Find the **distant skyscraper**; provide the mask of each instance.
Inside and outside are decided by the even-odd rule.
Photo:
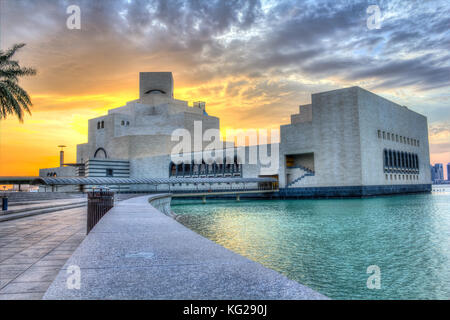
[[[450,181],[450,163],[448,163],[447,166],[447,180]]]
[[[437,172],[438,170],[439,176],[439,180],[444,180],[444,173],[443,164],[436,164],[438,167]]]
[[[443,165],[444,164],[438,163],[433,166],[431,166],[431,174],[432,180],[433,182],[440,181],[444,180],[444,176]]]

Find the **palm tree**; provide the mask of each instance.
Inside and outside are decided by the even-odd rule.
[[[21,67],[17,61],[11,59],[18,50],[25,46],[25,44],[15,44],[13,47],[5,52],[0,50],[0,120],[5,119],[9,115],[15,114],[18,118],[20,122],[23,122],[24,111],[31,114],[30,109],[32,103],[27,92],[18,85],[19,77],[35,75],[36,74],[36,70],[32,68]]]

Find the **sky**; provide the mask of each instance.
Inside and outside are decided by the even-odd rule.
[[[23,124],[13,117],[0,121],[0,176],[17,175],[38,175],[38,168],[59,166],[58,144],[66,144],[66,162],[74,162],[76,158],[76,144],[87,142],[87,119],[105,114],[107,110],[138,98],[138,73],[142,71],[173,71],[175,83],[175,98],[190,101],[206,101],[207,113],[220,118],[222,130],[231,129],[277,128],[290,122],[290,115],[298,112],[298,105],[310,103],[312,93],[358,85],[428,117],[431,162],[449,163],[450,159],[450,7],[449,1],[414,1],[347,1],[229,0],[225,1],[207,0],[103,0],[0,0],[0,47],[3,51],[16,43],[27,43],[16,57],[23,66],[36,67],[37,76],[22,79],[20,85],[28,91],[33,101],[32,116],[26,116]],[[66,23],[70,15],[66,11],[71,4],[80,6],[81,29],[68,29]],[[367,12],[368,6],[376,4],[380,10],[379,28],[368,27],[368,19],[374,14]]]

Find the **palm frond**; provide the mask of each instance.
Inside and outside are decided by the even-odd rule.
[[[21,67],[18,61],[12,60],[11,59],[17,51],[25,46],[25,44],[16,44],[10,49],[4,52],[0,50],[0,120],[5,118],[9,115],[16,115],[21,122],[23,122],[23,118],[24,112],[31,114],[30,108],[32,104],[31,100],[27,92],[18,85],[20,77],[27,76],[31,76],[36,74],[36,69],[25,67]]]

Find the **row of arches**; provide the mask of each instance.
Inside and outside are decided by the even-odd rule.
[[[391,150],[384,149],[383,157],[384,167],[384,172],[390,173],[403,172],[410,172],[419,173],[419,159],[417,154],[406,152],[401,151]]]
[[[189,163],[184,163],[176,164],[171,162],[169,166],[169,177],[203,176],[242,176],[242,164],[239,164],[236,157],[232,163],[228,162],[224,159],[223,163],[218,163],[214,162],[209,164],[204,161],[200,164],[195,163],[193,161]]]

